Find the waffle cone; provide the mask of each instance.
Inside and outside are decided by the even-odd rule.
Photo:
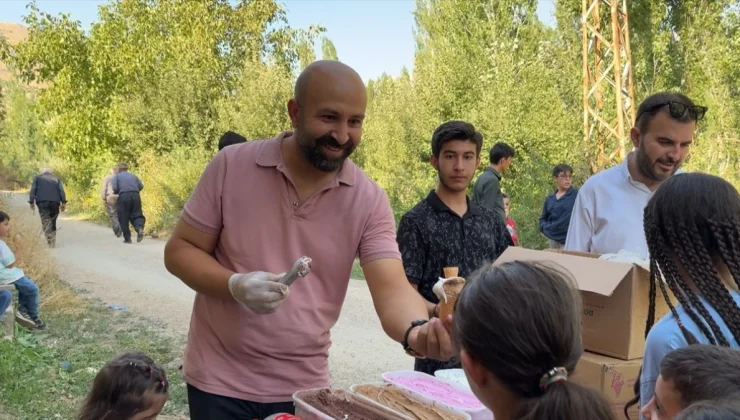
[[[456,301],[459,294],[462,290],[465,284],[465,279],[458,277],[456,277],[450,281],[445,282],[443,285],[444,292],[447,297],[447,302],[440,302],[440,311],[439,316],[442,320],[453,314]]]
[[[458,267],[444,267],[443,270],[444,276],[445,278],[449,278],[458,277],[459,273]]]

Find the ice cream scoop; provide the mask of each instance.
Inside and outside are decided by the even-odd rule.
[[[279,282],[288,286],[292,285],[298,277],[304,277],[310,273],[311,269],[311,265],[312,259],[306,256],[302,256],[295,262],[291,270],[283,276]]]
[[[461,277],[440,278],[437,283],[433,286],[433,291],[440,301],[439,319],[445,319],[454,312],[454,307],[457,297],[462,290],[465,284],[465,279]]]

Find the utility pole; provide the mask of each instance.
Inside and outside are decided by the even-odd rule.
[[[581,28],[582,32],[582,54],[584,121],[584,138],[590,165],[593,174],[623,160],[630,149],[629,133],[635,119],[633,78],[627,7],[627,0],[582,0]],[[610,12],[606,19],[606,6]]]

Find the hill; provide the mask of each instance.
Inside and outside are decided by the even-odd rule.
[[[9,41],[11,45],[15,45],[26,38],[28,35],[28,31],[26,27],[20,24],[4,22],[0,22],[0,37],[3,37]],[[2,61],[0,61],[0,81],[7,81],[12,79],[12,73]]]

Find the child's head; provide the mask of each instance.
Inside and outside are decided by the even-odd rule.
[[[150,358],[142,353],[125,353],[108,362],[96,375],[93,386],[86,399],[78,419],[83,420],[146,420],[155,419],[162,409],[167,399],[169,386],[164,370]]]
[[[7,237],[10,230],[10,218],[8,214],[2,211],[0,211],[0,239],[5,238]]]
[[[660,288],[687,341],[694,344],[697,340],[689,331],[684,328],[675,309],[667,298],[667,293],[662,278],[710,343],[728,345],[729,341],[697,296],[702,294],[708,303],[718,312],[736,340],[740,342],[740,310],[725,286],[728,277],[732,277],[735,284],[740,284],[740,194],[731,184],[719,177],[698,173],[673,175],[659,187],[650,200],[644,212],[644,228],[651,259],[650,303],[646,331],[654,324],[656,285]]]
[[[564,164],[557,164],[553,169],[552,173],[554,182],[558,188],[560,190],[564,191],[569,189],[572,185],[572,179],[573,169],[570,165]]]
[[[506,194],[502,194],[504,204],[505,212],[506,217],[510,217],[510,199],[508,195]]]
[[[692,403],[704,400],[717,400],[729,397],[737,393],[740,388],[740,351],[718,346],[696,344],[675,350],[666,355],[661,364],[661,371],[655,386],[655,393],[653,399],[642,408],[642,416],[648,420],[665,420],[672,419]]]
[[[736,395],[735,397],[720,401],[704,401],[693,404],[678,416],[674,420],[727,420],[740,418],[740,395]]]
[[[614,415],[608,403],[596,392],[569,381],[567,376],[572,373],[582,353],[580,314],[580,297],[571,279],[551,266],[530,262],[510,262],[497,267],[485,267],[473,275],[456,302],[454,321],[455,338],[460,347],[462,364],[474,394],[492,411],[497,420],[531,419],[613,419]]]

